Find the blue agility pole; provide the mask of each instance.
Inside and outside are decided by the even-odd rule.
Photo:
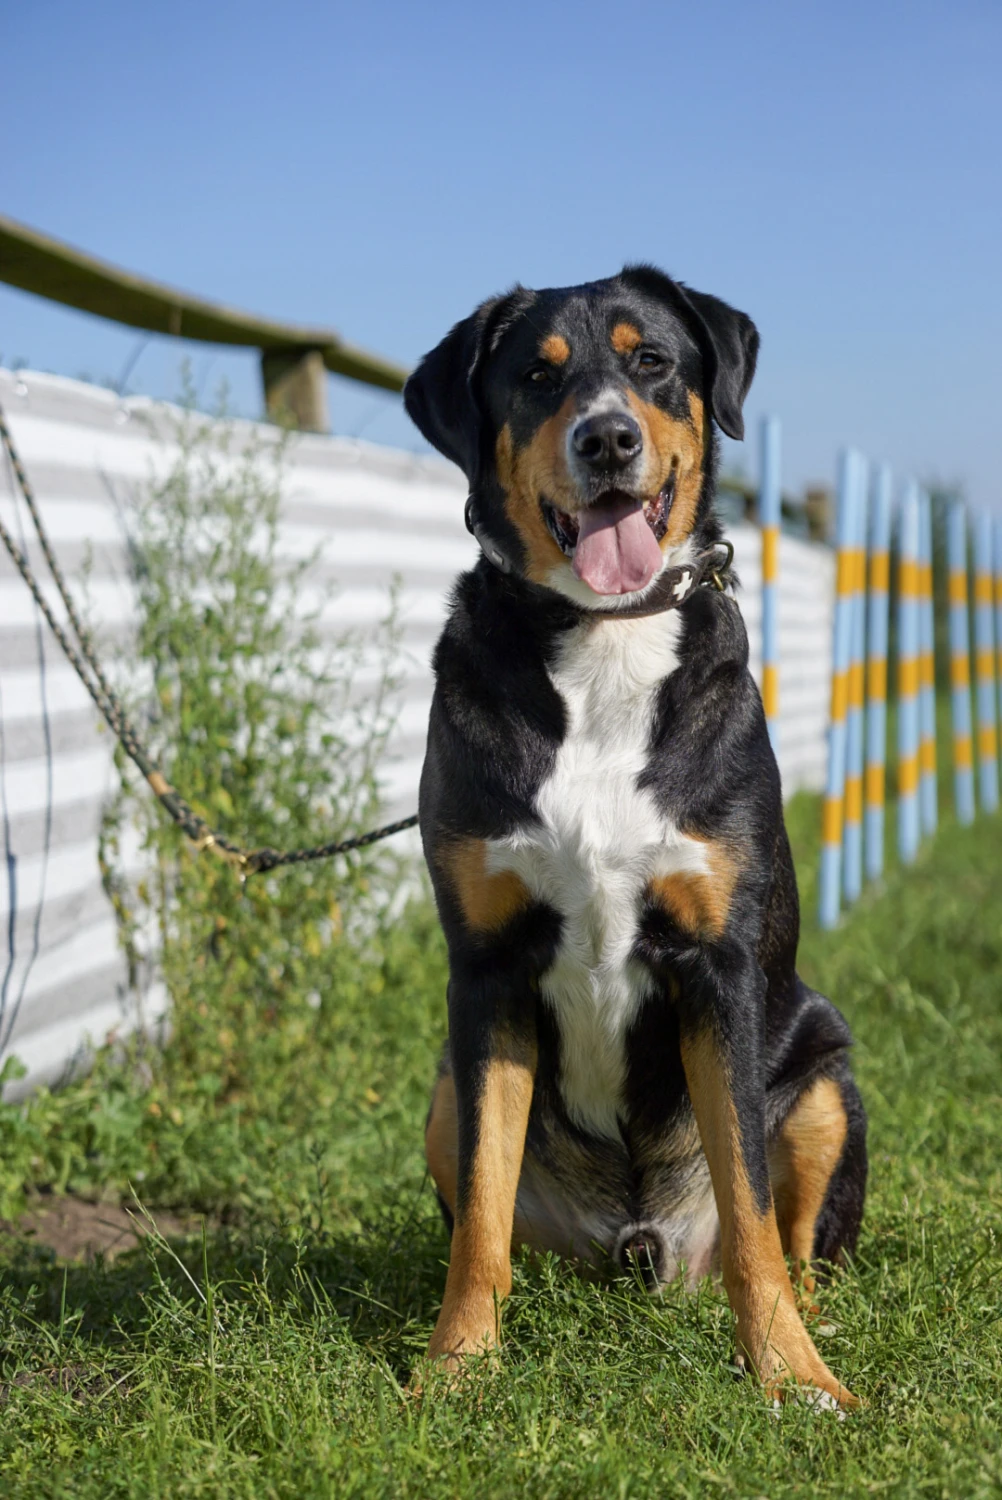
[[[846,768],[843,839],[843,892],[847,905],[857,900],[862,892],[864,732],[866,602],[865,591],[868,494],[868,464],[858,456],[855,475],[856,501],[854,516],[853,567],[851,603],[850,654],[848,677],[846,744]]]
[[[819,921],[822,928],[831,929],[837,925],[840,911],[843,816],[846,764],[846,721],[852,620],[851,599],[855,563],[853,554],[859,491],[857,476],[862,460],[854,451],[846,450],[840,458],[836,523],[836,591],[834,615],[831,702],[826,789],[823,806],[822,843],[819,882]]]
[[[918,488],[913,480],[905,485],[901,506],[898,569],[899,594],[898,603],[898,847],[902,863],[911,863],[917,856],[921,832],[919,797],[920,710],[919,699],[920,673],[920,612],[919,589],[920,504]]]
[[[868,879],[875,880],[882,874],[884,863],[887,714],[887,667],[889,624],[889,582],[892,509],[892,478],[889,466],[883,463],[874,472],[869,547],[869,581],[867,631],[868,660],[867,689],[865,809],[865,870]]]
[[[762,553],[762,698],[773,752],[779,753],[779,556],[781,513],[781,433],[778,419],[767,417],[762,420],[760,432],[760,470],[759,513]]]
[[[921,491],[919,496],[920,516],[919,549],[920,697],[920,793],[921,825],[923,834],[930,835],[935,832],[938,820],[938,802],[936,756],[936,722],[932,554],[932,528],[931,503],[927,492]]]
[[[996,675],[998,698],[998,714],[1000,729],[1002,729],[1002,516],[997,516],[994,523],[994,592],[996,655]]]
[[[999,806],[998,744],[996,722],[995,643],[993,613],[993,534],[992,518],[983,511],[976,516],[973,526],[974,555],[975,645],[975,669],[978,722],[978,765],[979,799],[983,811],[994,812]]]
[[[949,574],[949,629],[951,658],[950,665],[953,733],[954,775],[956,814],[959,822],[966,824],[973,822],[975,811],[972,738],[968,604],[968,569],[966,511],[962,501],[954,501],[949,508],[947,522],[947,558]]]

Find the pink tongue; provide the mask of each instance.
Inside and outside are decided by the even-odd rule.
[[[597,593],[610,595],[627,593],[644,588],[660,568],[662,560],[660,547],[645,519],[640,501],[625,498],[604,502],[578,512],[579,534],[573,558],[573,570],[577,576]]]

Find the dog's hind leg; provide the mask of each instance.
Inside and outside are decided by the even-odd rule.
[[[813,1264],[817,1259],[833,1261],[854,1248],[862,1216],[866,1177],[865,1113],[846,1065],[840,1077],[824,1076],[815,1079],[805,1090],[785,1118],[769,1149],[769,1169],[783,1251],[792,1259],[794,1285],[807,1301],[815,1289]]]
[[[793,1386],[821,1395],[827,1403],[844,1408],[857,1404],[856,1399],[826,1367],[800,1317],[784,1258],[768,1173],[763,1097],[756,1083],[761,1074],[761,1035],[758,1002],[766,980],[753,962],[733,951],[722,956],[705,952],[701,964],[690,969],[693,1001],[715,991],[722,1002],[719,1018],[694,1011],[684,1016],[680,1045],[689,1094],[709,1168],[720,1221],[723,1280],[736,1316],[739,1347],[747,1354],[771,1395],[782,1396]]]

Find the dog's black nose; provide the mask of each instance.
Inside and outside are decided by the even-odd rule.
[[[637,421],[627,412],[606,412],[582,419],[573,430],[572,440],[575,452],[581,460],[596,470],[612,471],[626,467],[640,454],[643,444],[642,432]]]

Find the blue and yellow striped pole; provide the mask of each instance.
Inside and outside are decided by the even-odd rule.
[[[947,524],[947,547],[951,665],[951,684],[956,815],[960,823],[967,824],[973,822],[975,811],[970,684],[966,511],[962,501],[954,501],[949,508]]]
[[[997,676],[999,723],[1002,729],[1002,515],[995,518],[994,529],[994,578],[995,624],[997,655]]]
[[[822,843],[819,882],[819,921],[822,928],[831,929],[837,925],[840,909],[843,814],[846,762],[846,723],[852,618],[851,599],[854,576],[854,546],[859,487],[856,476],[862,460],[855,452],[845,451],[840,461],[836,523],[836,590],[834,615],[831,702],[826,789],[823,806]]]
[[[843,845],[843,892],[849,905],[860,897],[862,887],[864,733],[866,586],[867,494],[868,464],[858,456],[856,470],[856,505],[853,543],[850,648],[847,701],[846,762]]]
[[[770,738],[774,751],[778,753],[779,737],[779,556],[781,513],[781,467],[780,426],[778,419],[767,417],[762,420],[760,435],[760,471],[759,518],[761,527],[762,565],[762,697]]]
[[[911,863],[917,855],[920,839],[919,772],[920,748],[920,711],[919,698],[920,676],[920,505],[917,485],[911,480],[905,486],[901,507],[898,570],[898,848],[902,862]]]
[[[932,546],[932,522],[930,498],[926,492],[919,492],[920,531],[919,536],[920,683],[920,800],[922,833],[929,835],[935,832],[938,820],[938,804],[936,758],[936,726]]]
[[[996,666],[993,609],[993,530],[991,517],[982,511],[974,520],[975,663],[978,716],[978,752],[979,794],[982,811],[993,812],[999,807],[998,747],[996,723]]]
[[[892,481],[889,465],[881,464],[874,473],[870,533],[867,638],[868,646],[865,813],[865,867],[868,880],[877,879],[883,871],[885,826],[887,705],[887,658],[888,652],[890,544],[892,512]]]

